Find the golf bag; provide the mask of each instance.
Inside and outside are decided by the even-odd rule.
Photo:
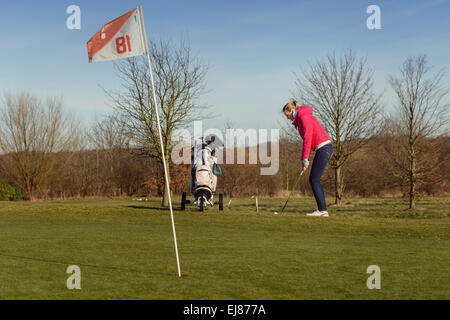
[[[206,207],[207,204],[214,205],[213,197],[217,184],[217,175],[221,174],[220,166],[217,163],[217,159],[215,155],[219,148],[224,147],[222,142],[216,135],[209,135],[202,142],[192,149],[193,152],[191,160],[191,186],[192,202],[197,204],[202,212]],[[222,196],[219,194],[219,200],[222,200]]]

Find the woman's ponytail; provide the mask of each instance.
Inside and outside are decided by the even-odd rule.
[[[299,107],[299,104],[295,99],[291,98],[289,103],[285,104],[282,110],[283,112],[283,113],[292,111],[298,107]]]

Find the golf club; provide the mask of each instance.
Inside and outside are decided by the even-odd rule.
[[[292,194],[296,188],[297,185],[304,171],[302,170],[299,176],[298,177],[296,182],[294,186],[285,203],[281,211],[280,215],[282,214]]]

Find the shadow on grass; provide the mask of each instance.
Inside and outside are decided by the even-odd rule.
[[[76,264],[80,267],[88,267],[106,270],[115,270],[136,273],[154,275],[156,274],[161,275],[168,275],[167,273],[157,272],[152,272],[144,271],[136,269],[126,268],[114,266],[101,265],[81,264]],[[24,260],[28,260],[38,262],[54,264],[59,264],[69,266],[74,264],[70,263],[61,261],[46,259],[38,258],[23,256],[15,255],[0,253],[1,257]]]
[[[141,206],[133,205],[129,205],[125,207],[136,209],[153,210],[165,211],[169,211],[169,208],[160,207],[154,206]],[[173,207],[173,211],[181,211],[181,209],[176,207]]]

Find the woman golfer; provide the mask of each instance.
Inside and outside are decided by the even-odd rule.
[[[300,135],[303,140],[302,161],[302,171],[304,172],[309,166],[309,158],[311,150],[316,151],[312,165],[309,180],[315,198],[319,209],[306,215],[310,216],[317,216],[328,217],[324,192],[320,180],[326,166],[330,159],[333,152],[332,144],[328,135],[317,119],[313,115],[313,109],[305,105],[300,106],[295,99],[283,106],[283,112],[288,119],[292,120],[292,124],[297,128]]]

